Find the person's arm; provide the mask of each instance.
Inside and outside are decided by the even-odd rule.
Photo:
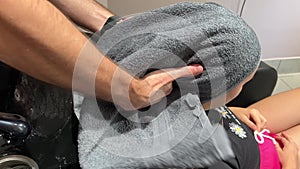
[[[158,101],[163,96],[155,94],[162,89],[166,94],[172,89],[170,85],[174,79],[184,76],[198,75],[203,69],[200,67],[188,67],[170,70],[166,73],[162,73],[150,76],[142,80],[134,78],[128,73],[120,68],[113,62],[104,56],[95,48],[93,44],[89,43],[86,37],[78,31],[74,25],[56,8],[49,2],[45,0],[30,0],[24,1],[6,0],[0,2],[0,61],[5,63],[38,79],[68,89],[72,89],[72,80],[74,68],[79,55],[84,58],[78,71],[81,73],[77,76],[81,81],[80,85],[76,85],[74,90],[88,94],[93,93],[87,93],[86,84],[90,82],[90,79],[95,78],[96,96],[104,100],[113,101],[117,104],[126,109],[132,108],[128,103],[128,96],[134,108],[139,108],[144,107],[150,104],[150,97],[154,95]],[[114,87],[114,95],[111,90],[113,77],[119,86]],[[112,95],[119,96],[117,100],[112,100]],[[97,70],[92,70],[93,66]]]
[[[80,25],[85,27],[94,32],[95,32],[101,29],[108,18],[115,15],[110,11],[94,0],[48,0],[52,3],[58,8],[66,15],[70,17],[73,21]]]

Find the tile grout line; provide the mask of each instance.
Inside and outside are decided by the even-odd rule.
[[[295,72],[297,73],[290,73],[282,74],[278,74],[278,77],[282,77],[293,76],[300,76],[300,72]]]
[[[284,79],[280,79],[289,89],[290,90],[294,88],[290,86]]]
[[[300,56],[297,57],[285,58],[263,59],[262,61],[263,61],[267,64],[275,69],[278,73],[289,74],[300,73],[299,65],[292,62],[300,62]],[[290,61],[292,65],[287,68],[287,63],[289,63]]]
[[[279,68],[281,64],[282,60],[279,60],[279,62],[276,68],[276,71],[279,72]]]

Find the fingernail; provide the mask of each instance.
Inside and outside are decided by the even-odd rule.
[[[194,69],[195,73],[201,73],[203,71],[203,67],[201,65],[197,64],[192,64],[188,66],[192,67]]]

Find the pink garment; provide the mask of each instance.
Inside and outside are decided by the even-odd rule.
[[[278,154],[275,148],[275,146],[273,140],[265,137],[262,139],[260,135],[258,139],[261,140],[259,141],[263,140],[263,143],[262,144],[258,143],[259,148],[260,152],[260,169],[281,169],[281,166]],[[273,137],[277,135],[273,134],[271,134],[265,131],[261,133],[265,136],[269,136]]]

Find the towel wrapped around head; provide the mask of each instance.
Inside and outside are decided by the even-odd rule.
[[[147,73],[158,69],[178,67],[190,64],[201,64],[205,69],[202,74],[194,78],[184,78],[177,80],[172,93],[159,103],[152,106],[148,109],[126,112],[117,107],[112,103],[85,98],[81,107],[80,116],[81,130],[78,138],[80,163],[82,168],[151,168],[182,167],[206,167],[220,160],[225,160],[234,156],[229,141],[223,128],[217,123],[210,122],[201,104],[215,98],[224,95],[239,84],[257,68],[260,58],[260,46],[255,33],[242,19],[232,12],[221,6],[213,3],[184,2],[164,7],[148,12],[137,14],[105,31],[95,45],[104,53],[135,76],[143,77]]]

